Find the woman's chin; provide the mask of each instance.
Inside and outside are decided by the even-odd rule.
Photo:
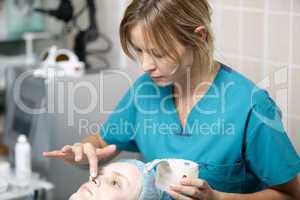
[[[167,86],[172,84],[172,81],[170,81],[166,79],[153,79],[153,80],[157,85],[162,87]]]

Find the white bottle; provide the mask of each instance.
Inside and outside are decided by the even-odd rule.
[[[17,140],[17,142],[15,148],[15,170],[17,181],[19,186],[25,187],[29,185],[31,176],[31,147],[27,140],[26,136],[24,135],[20,135]]]

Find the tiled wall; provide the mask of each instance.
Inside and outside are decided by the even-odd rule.
[[[299,152],[300,152],[300,104],[299,100],[300,96],[300,0],[209,0],[213,8],[213,24],[216,41],[216,58],[230,65],[267,90],[280,107],[283,112],[283,120],[289,135]]]

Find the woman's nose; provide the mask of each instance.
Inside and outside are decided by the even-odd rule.
[[[155,70],[156,69],[156,65],[153,59],[150,55],[146,54],[144,54],[143,57],[142,67],[144,72],[150,72]]]

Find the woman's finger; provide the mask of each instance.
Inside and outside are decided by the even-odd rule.
[[[175,185],[171,185],[170,188],[171,190],[176,192],[179,193],[186,195],[190,197],[197,198],[195,199],[200,199],[204,196],[200,190],[199,189],[199,188],[192,186]]]
[[[207,182],[208,181],[202,180],[204,179],[190,178],[184,178],[181,180],[181,184],[185,186],[194,186],[198,188],[203,190],[204,188],[204,190],[209,188],[209,186]]]
[[[72,164],[82,164],[80,163],[75,161],[74,155],[73,151],[71,152],[65,153],[67,154],[63,157],[62,158],[66,163],[74,165]]]
[[[93,145],[89,143],[85,143],[84,146],[84,152],[87,157],[89,162],[90,172],[91,177],[95,178],[96,176],[97,178],[98,170],[98,159],[96,154],[96,150],[94,146]]]
[[[72,146],[72,150],[74,153],[75,157],[75,161],[78,162],[82,161],[83,157],[83,145],[79,143],[77,143]]]
[[[60,158],[66,156],[66,153],[61,152],[63,151],[57,150],[55,151],[43,152],[43,156],[49,158]]]
[[[72,152],[72,146],[68,145],[67,145],[63,147],[61,151],[65,153],[68,152]]]
[[[74,161],[74,157],[70,158],[63,158],[63,160],[65,163],[73,165],[78,164],[78,163]]]
[[[115,154],[116,154],[117,150],[117,149],[116,145],[111,145],[101,148],[97,148],[96,150],[96,154],[98,158],[98,160],[104,160],[111,157]]]

